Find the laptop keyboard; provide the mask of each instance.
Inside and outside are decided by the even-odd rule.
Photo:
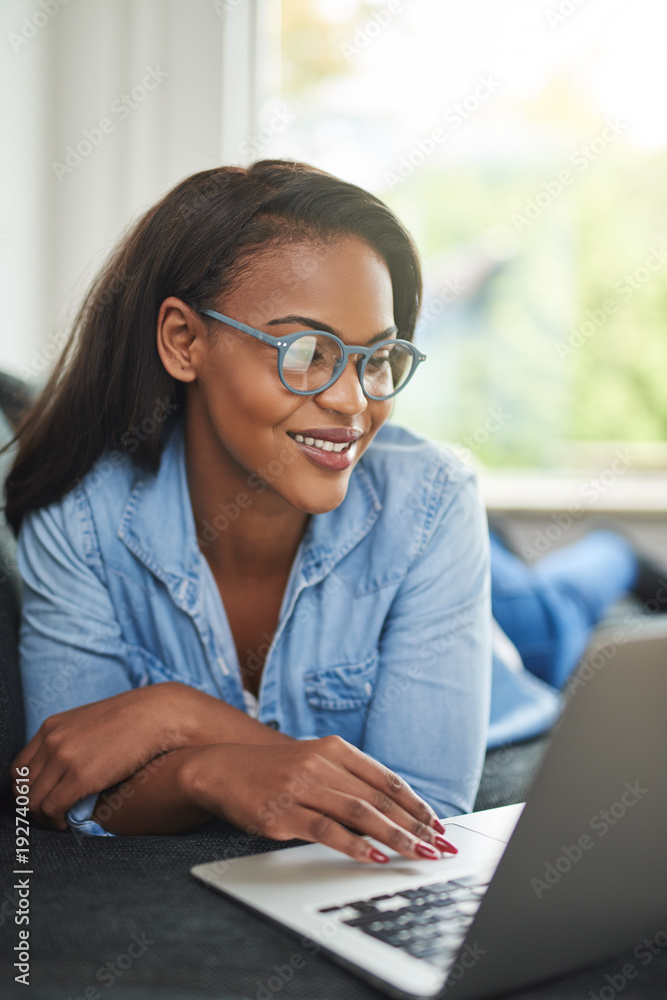
[[[337,913],[337,918],[345,925],[357,928],[365,934],[402,950],[443,970],[451,964],[463,941],[493,874],[493,869],[444,881],[432,882],[412,888],[320,908],[320,914]]]

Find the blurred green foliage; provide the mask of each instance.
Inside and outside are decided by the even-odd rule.
[[[578,442],[659,442],[667,440],[667,204],[667,151],[641,149],[621,135],[588,161],[575,151],[602,133],[607,121],[573,75],[561,70],[532,96],[510,94],[495,102],[493,113],[522,123],[526,145],[512,157],[490,150],[460,157],[432,156],[394,187],[376,191],[397,213],[417,240],[431,294],[451,275],[454,257],[466,254],[483,270],[500,238],[513,252],[500,253],[494,268],[424,327],[421,344],[429,358],[403,395],[397,397],[393,417],[435,438],[467,444],[486,465],[554,467],[570,464]],[[310,109],[311,119],[346,120],[362,143],[368,142],[368,108],[328,106],[323,87],[358,72],[343,56],[341,45],[378,7],[364,0],[339,4],[332,19],[332,4],[309,0],[290,0],[282,6],[283,92],[297,106]],[[395,124],[409,143],[413,126],[402,119]],[[572,178],[557,195],[559,173],[568,168]],[[527,220],[528,203],[538,207]],[[483,113],[473,127],[483,129]]]
[[[382,195],[416,236],[425,260],[425,271],[443,269],[448,252],[484,246],[484,235],[495,226],[516,234],[516,252],[480,290],[442,315],[438,332],[422,345],[437,365],[455,357],[456,384],[445,381],[456,400],[455,408],[442,399],[427,407],[419,400],[417,384],[396,402],[396,417],[436,437],[462,441],[483,425],[490,407],[504,406],[510,417],[503,427],[475,450],[486,464],[544,466],[561,464],[564,441],[664,441],[667,437],[667,239],[667,192],[663,180],[667,173],[667,154],[608,151],[581,173],[555,198],[524,225],[526,207],[565,166],[561,163],[470,165],[460,168],[424,166],[399,187]],[[447,340],[458,341],[456,353],[446,351]]]

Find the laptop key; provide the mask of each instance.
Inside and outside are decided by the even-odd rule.
[[[493,875],[481,873],[461,877],[451,880],[451,885],[461,887],[468,887],[485,886],[489,884]]]
[[[425,887],[419,887],[417,888],[404,890],[396,894],[409,899],[418,899],[429,895],[430,890]]]
[[[341,922],[391,946],[403,950],[440,968],[450,965],[480,904],[490,877],[482,873],[442,882],[431,883],[390,894],[379,894],[366,900],[356,900],[339,906]]]
[[[382,914],[372,913],[368,913],[355,917],[341,921],[346,925],[353,927],[357,927],[364,928],[374,923],[377,923],[384,927],[389,925]]]

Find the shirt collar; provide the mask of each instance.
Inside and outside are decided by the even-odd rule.
[[[192,608],[198,599],[200,555],[186,476],[183,419],[174,422],[164,446],[160,466],[156,474],[140,472],[135,481],[118,529],[118,537],[151,572],[165,583],[179,606]],[[342,558],[364,538],[378,518],[382,506],[362,458],[353,469],[344,501],[330,513],[311,515],[300,549],[301,553],[300,571],[306,584],[313,584],[324,578]]]

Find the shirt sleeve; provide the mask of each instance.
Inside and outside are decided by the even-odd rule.
[[[459,469],[449,494],[439,506],[430,535],[413,562],[393,601],[380,638],[380,665],[368,716],[362,749],[401,775],[441,818],[472,811],[481,775],[486,748],[491,696],[491,623],[488,525],[473,472]]]
[[[20,657],[27,740],[31,738],[50,715],[124,692],[139,685],[138,673],[132,670],[131,659],[106,585],[94,538],[92,517],[84,491],[79,486],[61,501],[26,515],[19,533],[17,557],[22,581],[22,608],[20,632]],[[96,792],[74,804],[65,814],[70,827],[83,833],[112,836],[91,818],[98,797]]]

